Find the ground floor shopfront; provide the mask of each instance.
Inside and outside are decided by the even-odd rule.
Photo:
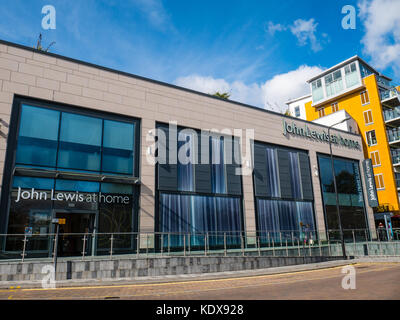
[[[153,81],[26,48],[18,48],[18,52],[32,57],[23,63],[28,65],[39,56],[44,59],[38,69],[37,81],[58,72],[59,79],[53,79],[52,95],[45,96],[32,89],[24,93],[18,85],[1,86],[6,102],[1,103],[3,119],[8,125],[8,135],[0,154],[4,163],[0,204],[1,250],[3,254],[19,254],[24,245],[30,255],[51,256],[54,251],[55,219],[65,219],[65,224],[59,225],[58,254],[64,256],[92,255],[135,253],[143,249],[158,252],[203,249],[234,248],[276,245],[297,240],[336,238],[338,226],[336,203],[326,127],[293,119],[271,112]],[[369,238],[375,238],[372,210],[369,204],[362,162],[361,137],[332,129],[334,167],[343,229],[358,230]],[[76,89],[75,93],[62,91],[68,86]],[[15,48],[8,43],[5,48],[12,53]],[[15,71],[23,79],[25,72]]]

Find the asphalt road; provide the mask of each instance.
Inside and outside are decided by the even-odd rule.
[[[170,300],[222,300],[233,300],[306,299],[343,299],[347,300],[368,299],[382,299],[386,300],[395,299],[400,299],[400,263],[361,263],[353,265],[356,272],[355,283],[356,289],[342,289],[342,279],[347,275],[342,272],[342,267],[269,275],[259,275],[255,276],[208,280],[195,280],[174,282],[145,284],[126,284],[107,286],[94,286],[47,289],[6,289],[0,290],[0,299],[140,299],[151,300],[155,299]]]

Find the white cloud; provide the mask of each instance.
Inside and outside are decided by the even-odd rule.
[[[241,81],[235,81],[230,83],[223,79],[216,79],[212,77],[206,77],[198,75],[192,75],[185,77],[181,77],[175,80],[176,85],[209,94],[213,94],[217,91],[221,93],[226,92],[230,93],[230,99],[236,101],[260,107],[264,107],[263,95],[261,86],[256,83],[247,85]]]
[[[295,70],[285,73],[276,75],[271,79],[265,82],[263,86],[263,91],[265,98],[265,107],[268,109],[273,109],[281,112],[286,110],[286,102],[291,99],[299,97],[310,93],[310,88],[306,81],[324,70],[319,67],[303,65]],[[277,110],[278,107],[281,110]]]
[[[181,77],[175,80],[176,85],[188,88],[205,93],[212,94],[217,91],[222,92],[227,92],[231,93],[230,99],[236,101],[263,108],[283,113],[286,109],[286,102],[290,99],[304,95],[310,92],[309,86],[305,81],[323,71],[320,67],[303,65],[297,69],[286,73],[277,75],[261,84],[256,83],[246,84],[241,81],[235,81],[230,83],[223,79],[216,79],[212,77],[206,77],[198,75],[192,75],[185,77]]]
[[[323,49],[322,48],[321,41],[318,40],[316,35],[318,23],[312,18],[308,20],[299,19],[295,20],[291,25],[274,24],[274,23],[270,21],[266,30],[269,34],[273,36],[277,32],[285,31],[289,29],[292,34],[297,38],[299,46],[304,46],[310,43],[312,51],[317,52]],[[322,33],[322,38],[327,41],[329,41],[329,37],[326,33]]]
[[[358,2],[359,11],[359,15],[366,32],[361,41],[364,47],[364,53],[372,58],[371,64],[378,68],[384,69],[389,66],[393,66],[396,73],[400,74],[400,1],[396,0],[362,0]]]
[[[319,51],[323,48],[316,37],[316,32],[318,23],[315,23],[313,18],[307,20],[299,19],[295,20],[292,26],[290,26],[290,30],[297,38],[300,46],[304,46],[310,43],[311,45],[311,49],[315,52]]]
[[[283,25],[279,24],[274,24],[273,22],[269,21],[268,25],[267,30],[272,36],[278,31],[283,31],[287,29],[287,27]]]
[[[172,22],[171,24],[170,18],[161,1],[159,0],[133,0],[133,1],[146,17],[150,24],[154,27],[162,31],[166,31],[166,29],[173,29]]]

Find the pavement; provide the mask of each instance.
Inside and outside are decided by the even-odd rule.
[[[400,299],[400,257],[386,258],[376,258],[334,261],[321,263],[254,270],[227,272],[213,274],[154,277],[148,277],[139,279],[86,282],[80,281],[56,282],[56,289],[33,288],[33,284],[22,284],[10,285],[0,290],[0,299],[30,299],[39,300],[43,299],[56,300],[106,299],[173,300],[227,300],[310,299],[348,299],[352,300],[363,299]],[[342,268],[347,265],[355,267],[356,279],[356,288],[345,290],[342,286],[342,281],[346,274],[342,273]]]

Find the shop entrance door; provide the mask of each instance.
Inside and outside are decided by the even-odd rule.
[[[59,226],[59,230],[58,251],[57,255],[61,257],[64,256],[81,256],[84,249],[85,249],[85,255],[90,255],[92,248],[92,236],[95,225],[95,220],[96,214],[93,212],[56,212],[55,217],[58,218],[65,219],[65,224]]]

